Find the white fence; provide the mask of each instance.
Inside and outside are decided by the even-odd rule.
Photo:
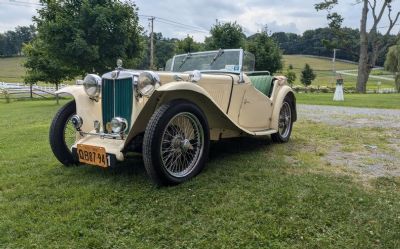
[[[28,85],[21,83],[10,83],[0,82],[0,99],[12,99],[35,98],[48,98],[55,97],[56,86],[48,84],[44,85]],[[60,84],[58,89],[68,86],[64,84]]]

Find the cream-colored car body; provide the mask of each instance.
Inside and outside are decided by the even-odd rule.
[[[122,139],[112,139],[94,135],[80,135],[77,131],[77,138],[75,144],[71,147],[76,148],[78,144],[83,144],[104,147],[107,153],[114,154],[118,161],[123,161],[126,150],[131,142],[138,136],[143,134],[151,117],[158,107],[173,100],[179,99],[189,101],[197,105],[204,113],[207,118],[210,130],[210,140],[217,140],[227,138],[245,136],[264,136],[278,132],[279,113],[284,99],[288,94],[293,94],[291,88],[287,85],[285,77],[275,77],[270,98],[262,93],[253,86],[249,78],[244,73],[242,78],[237,74],[222,72],[202,73],[201,79],[196,82],[190,80],[190,73],[156,72],[160,78],[160,85],[150,97],[140,96],[134,96],[132,107],[131,126],[127,135]],[[72,95],[76,102],[76,112],[83,120],[82,132],[89,133],[95,133],[93,122],[102,120],[101,96],[95,100],[89,98],[85,92],[82,84],[63,88],[56,93]],[[139,72],[125,71],[118,77],[135,77]]]

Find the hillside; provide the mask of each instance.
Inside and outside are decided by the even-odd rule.
[[[331,58],[316,57],[304,55],[283,55],[284,64],[284,68],[281,73],[285,73],[289,65],[293,65],[297,78],[295,85],[300,85],[301,71],[306,63],[308,63],[317,75],[317,76],[312,85],[317,86],[333,86],[334,79],[332,71],[333,67],[332,60]],[[370,78],[367,87],[369,89],[376,89],[378,80],[382,83],[381,88],[394,88],[394,82],[388,80],[376,79]],[[356,70],[351,73],[357,74],[357,64],[353,63],[340,61],[336,61],[335,66],[337,71],[344,70]],[[345,87],[355,87],[357,78],[356,76],[342,75],[344,81]]]
[[[25,73],[25,69],[23,66],[24,57],[11,57],[9,58],[0,58],[0,82],[17,83],[22,83],[23,81],[23,77]]]

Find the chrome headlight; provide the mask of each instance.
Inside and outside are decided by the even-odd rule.
[[[121,133],[125,132],[128,128],[128,123],[126,119],[118,117],[116,117],[111,120],[111,128],[113,133]]]
[[[75,114],[75,115],[72,116],[70,120],[76,130],[79,131],[83,124],[83,119],[79,116]]]
[[[141,73],[140,73],[138,81],[138,91],[143,95],[149,97],[160,84],[160,80],[159,76],[155,73],[151,71],[145,71]]]
[[[92,74],[88,74],[84,79],[83,83],[85,91],[90,98],[96,98],[100,95],[101,89],[101,77],[97,76],[99,75]]]

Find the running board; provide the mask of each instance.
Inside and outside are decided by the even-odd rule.
[[[276,131],[278,130],[270,129],[268,130],[258,131],[254,132],[254,135],[257,136],[263,136],[270,135],[278,132]]]

